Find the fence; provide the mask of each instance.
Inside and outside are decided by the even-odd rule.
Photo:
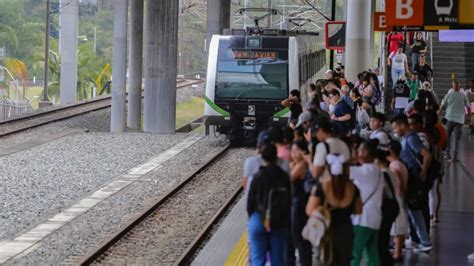
[[[29,101],[27,100],[13,100],[2,97],[0,97],[0,122],[4,121],[20,116],[24,114],[32,111],[32,107]]]

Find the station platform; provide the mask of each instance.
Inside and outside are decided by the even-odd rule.
[[[465,266],[474,265],[474,261],[468,261],[468,255],[474,254],[474,142],[468,139],[467,128],[463,133],[460,145],[460,163],[445,163],[446,172],[441,187],[442,201],[440,215],[440,222],[437,226],[431,228],[431,235],[433,243],[433,250],[428,253],[416,253],[409,249],[404,251],[404,262],[395,265],[445,266]],[[192,265],[248,265],[248,249],[246,228],[247,216],[245,209],[245,203],[242,198],[235,206],[216,232],[194,260]]]

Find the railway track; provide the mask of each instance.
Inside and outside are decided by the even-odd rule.
[[[24,131],[37,127],[67,119],[91,112],[109,108],[111,105],[111,96],[109,95],[71,105],[60,107],[54,107],[44,111],[34,113],[9,120],[0,122],[0,138],[15,134]],[[201,83],[200,79],[195,81],[178,81],[177,85],[177,89]]]
[[[203,218],[207,223],[201,221],[201,224],[189,225],[192,229],[196,226],[194,232],[189,232],[179,226],[185,227],[183,219],[180,215],[169,216],[169,214],[186,213],[200,202],[191,200],[187,208],[180,209],[180,204],[186,205],[186,201],[191,197],[200,197],[193,194],[193,190],[202,191],[207,189],[211,190],[204,179],[199,185],[199,180],[213,175],[217,169],[221,169],[217,163],[227,159],[233,154],[229,152],[230,146],[226,146],[206,163],[202,165],[194,172],[165,195],[160,198],[153,204],[107,240],[100,244],[96,249],[89,253],[80,261],[80,265],[103,264],[135,264],[157,264],[161,263],[179,265],[187,265],[220,219],[233,204],[240,194],[241,190],[239,185],[234,186],[231,193],[225,193],[223,204],[218,204],[218,210],[203,215],[212,216],[212,218]],[[166,235],[171,230],[173,235],[165,237],[168,246],[163,248],[165,240],[153,239],[156,234]],[[159,259],[146,256],[158,251],[165,253]],[[173,227],[167,227],[166,223],[174,222],[180,224]],[[177,233],[180,229],[185,231],[182,233]],[[205,201],[210,199],[200,199]]]

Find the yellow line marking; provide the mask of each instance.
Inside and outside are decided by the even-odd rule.
[[[248,246],[248,237],[247,232],[244,232],[227,259],[224,265],[225,266],[246,266],[247,264],[249,251]]]

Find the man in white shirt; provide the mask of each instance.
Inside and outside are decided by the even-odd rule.
[[[388,135],[388,133],[383,130],[386,121],[386,117],[381,113],[375,112],[370,119],[370,127],[372,130],[372,132],[369,138],[370,139],[376,139],[379,141],[379,145],[386,146],[387,148],[390,142],[390,138]]]
[[[351,153],[348,145],[344,142],[335,136],[333,131],[333,127],[329,119],[321,117],[317,119],[312,128],[312,130],[315,134],[319,142],[316,148],[313,161],[310,161],[311,156],[306,157],[308,162],[311,166],[311,173],[314,179],[325,178],[330,178],[330,174],[327,168],[326,156],[329,154],[336,154],[343,155],[346,164],[350,161],[351,157]]]
[[[350,178],[358,188],[360,192],[361,199],[363,203],[363,210],[361,214],[353,215],[353,222],[355,235],[354,240],[352,265],[360,265],[362,254],[365,250],[366,255],[367,265],[380,265],[378,245],[379,231],[382,221],[382,215],[383,181],[382,171],[379,166],[375,164],[376,146],[364,140],[359,147],[358,152],[358,158],[361,166],[356,166],[350,167]]]

